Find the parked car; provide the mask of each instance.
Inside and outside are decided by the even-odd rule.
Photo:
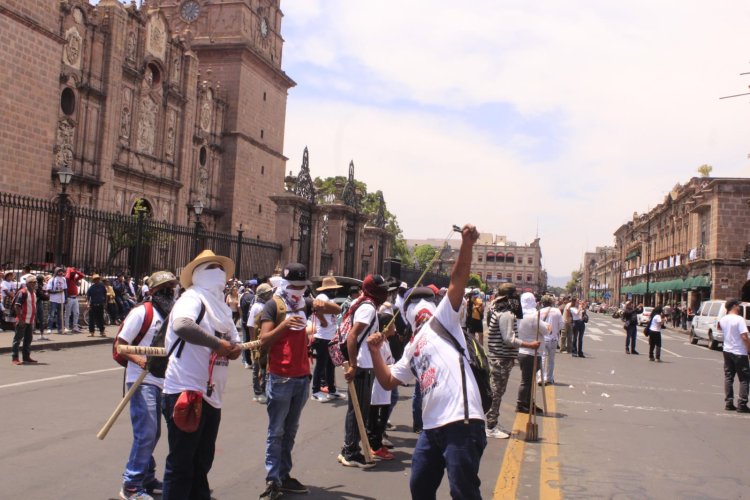
[[[589,310],[593,313],[599,312],[601,307],[599,303],[593,303],[589,306]]]
[[[648,324],[650,320],[651,314],[654,308],[652,307],[644,307],[643,312],[637,315],[638,326],[639,325],[640,325],[644,326]]]
[[[724,300],[710,300],[702,303],[698,311],[693,318],[690,329],[690,340],[691,344],[695,344],[702,339],[707,340],[709,348],[715,350],[719,348],[719,344],[723,344],[723,333],[718,327],[718,321],[727,314]],[[741,309],[740,314],[745,318],[746,324],[750,326],[750,303],[743,301],[740,305]]]

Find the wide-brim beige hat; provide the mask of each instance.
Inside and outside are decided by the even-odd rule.
[[[319,292],[323,291],[342,288],[342,285],[338,285],[337,280],[333,276],[329,276],[323,278],[321,287],[320,287],[315,290]]]
[[[233,260],[224,256],[217,256],[210,250],[204,250],[192,261],[184,267],[180,274],[180,283],[182,287],[186,289],[192,286],[192,282],[193,273],[196,267],[202,264],[210,262],[214,262],[218,263],[223,267],[228,279],[234,275],[235,269],[235,264]]]

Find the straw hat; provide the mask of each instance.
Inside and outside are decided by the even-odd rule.
[[[91,276],[92,281],[101,279],[99,274],[95,274]]]
[[[338,289],[342,288],[342,285],[338,285],[337,280],[332,276],[328,276],[323,278],[321,287],[317,288],[317,291],[320,292],[327,290]]]
[[[192,261],[185,266],[180,274],[180,283],[183,288],[186,289],[192,286],[192,281],[193,273],[196,267],[204,263],[213,262],[220,264],[224,269],[227,277],[234,276],[235,264],[233,260],[227,257],[215,255],[211,250],[204,250]]]

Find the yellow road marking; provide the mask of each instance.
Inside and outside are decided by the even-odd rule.
[[[497,480],[493,494],[493,500],[515,499],[520,475],[521,464],[523,460],[525,444],[523,439],[525,436],[525,427],[528,415],[521,413],[517,413],[514,423],[511,436],[505,451],[501,469]]]
[[[524,458],[526,424],[528,420],[528,414],[517,413],[514,423],[511,436],[504,455],[502,465],[493,493],[493,500],[516,499],[521,469]],[[557,421],[557,417],[547,417],[542,419],[543,425],[543,433],[541,433],[540,482],[539,497],[548,500],[555,500],[563,498],[560,486],[559,455],[559,441]],[[548,413],[552,414],[556,413],[556,403],[554,386],[546,386],[547,396]]]
[[[548,500],[562,499],[562,494],[560,480],[560,464],[559,449],[558,420],[556,416],[543,418],[543,437],[541,449],[540,468],[540,482],[539,497]],[[542,388],[547,391],[548,413],[552,415],[556,413],[555,387],[551,385]]]

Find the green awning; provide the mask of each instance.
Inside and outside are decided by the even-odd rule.
[[[706,287],[711,287],[711,282],[710,277],[706,275],[696,276],[697,277],[688,278],[685,285],[687,289],[694,289]]]
[[[589,291],[588,295],[590,299],[591,298],[596,298],[597,294],[597,292],[593,291]]]
[[[636,294],[638,295],[642,295],[646,293],[646,284],[645,282],[641,282],[641,283],[634,284],[630,293]],[[650,288],[649,286],[649,291],[651,291]]]
[[[640,249],[635,249],[637,250],[633,250],[628,253],[625,260],[629,260],[637,257],[640,256]]]

